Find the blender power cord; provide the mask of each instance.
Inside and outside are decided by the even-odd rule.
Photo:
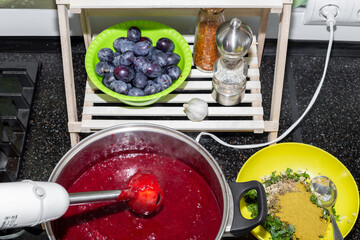
[[[338,12],[337,6],[333,5],[327,5],[320,10],[320,12],[326,19],[326,23],[329,27],[330,31],[330,34],[325,63],[322,77],[318,86],[309,104],[303,113],[298,120],[293,123],[284,133],[277,138],[271,141],[265,143],[244,145],[232,145],[225,142],[213,134],[205,132],[201,132],[196,138],[196,141],[199,143],[201,136],[205,135],[209,136],[215,140],[219,143],[227,147],[238,149],[248,149],[259,148],[267,146],[278,142],[285,138],[290,132],[292,132],[303,119],[310,110],[314,104],[319,94],[323,84],[326,74],[328,66],[334,35],[334,27],[336,23],[335,18]]]
[[[0,236],[0,239],[4,240],[7,239],[14,239],[18,237],[19,237],[25,233],[25,230],[21,230],[15,233],[6,235]]]

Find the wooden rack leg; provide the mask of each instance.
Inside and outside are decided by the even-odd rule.
[[[83,8],[80,15],[80,19],[83,36],[85,45],[85,47],[87,50],[91,42],[91,32],[90,23],[87,11],[84,9]]]
[[[258,32],[258,55],[258,67],[262,66],[261,65],[261,63],[263,52],[265,42],[267,25],[268,25],[268,21],[270,12],[270,9],[262,9],[261,11],[260,22]]]
[[[250,105],[253,107],[258,107],[262,108],[262,101],[255,101]],[[258,62],[254,62],[249,64],[249,69],[258,69]],[[256,115],[251,118],[256,121],[263,121],[263,115]],[[261,94],[260,88],[254,88],[250,90],[251,92],[251,94]],[[248,56],[251,57],[257,58],[258,54],[258,52],[256,51],[252,51],[248,53]],[[250,76],[250,81],[259,81],[260,76],[258,75],[254,76]],[[263,133],[264,131],[264,129],[254,129],[254,133]],[[259,43],[258,40],[257,42]],[[257,49],[259,48],[254,48]]]
[[[283,86],[285,69],[286,57],[287,53],[288,39],[290,23],[291,11],[291,4],[284,4],[283,10],[280,16],[280,21],[278,37],[277,46],[277,51],[276,55],[275,68],[273,88],[272,97],[270,117],[270,121],[274,121],[279,124],[281,106]],[[277,135],[278,135],[278,131],[274,131],[269,133],[269,141],[276,139]]]
[[[71,48],[70,35],[68,15],[68,11],[65,5],[60,4],[57,6],[58,10],[59,26],[62,54],[64,77],[65,90],[68,120],[69,124],[77,122],[77,110],[76,103],[75,90],[73,70],[73,66]],[[71,145],[74,146],[79,140],[79,135],[74,132],[70,132],[70,137]]]
[[[87,10],[83,9],[82,10],[80,16],[80,18],[82,30],[85,46],[86,50],[89,47],[92,40],[91,37],[91,29],[89,17]],[[82,121],[86,120],[90,120],[92,119],[92,115],[88,114],[83,114],[82,117]],[[87,94],[94,94],[94,89],[90,87],[91,88],[86,87],[85,92]],[[91,107],[93,106],[93,102],[84,101],[84,108],[87,107]],[[89,83],[90,82],[89,78],[87,78],[87,82]],[[86,129],[85,131],[90,131],[90,129]]]

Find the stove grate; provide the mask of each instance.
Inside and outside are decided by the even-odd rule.
[[[28,126],[28,122],[33,99],[35,84],[40,65],[38,62],[0,62],[0,182],[17,181],[19,170],[22,159],[24,144]]]

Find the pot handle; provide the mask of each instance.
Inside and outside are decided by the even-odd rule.
[[[231,226],[230,233],[236,237],[244,235],[260,224],[264,223],[267,217],[267,203],[265,190],[263,186],[260,182],[256,181],[250,181],[246,182],[228,182],[233,196],[234,206],[234,214],[233,221]],[[258,216],[252,219],[247,219],[242,216],[240,209],[240,200],[248,191],[254,189],[257,191]]]

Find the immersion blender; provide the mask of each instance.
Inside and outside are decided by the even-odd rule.
[[[159,209],[163,202],[163,194],[156,177],[153,173],[146,171],[141,171],[132,176],[126,188],[119,190],[98,191],[90,192],[68,193],[65,188],[58,184],[53,182],[44,182],[25,180],[20,182],[0,183],[0,230],[5,229],[32,226],[59,218],[64,215],[70,205],[75,205],[93,202],[108,201],[126,201],[130,209],[137,214],[148,215],[154,213]]]

